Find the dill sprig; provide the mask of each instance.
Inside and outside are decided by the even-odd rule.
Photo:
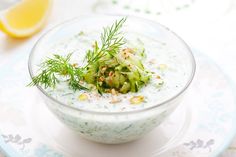
[[[121,48],[125,43],[124,38],[121,34],[122,34],[121,29],[127,18],[122,18],[121,20],[117,21],[109,27],[104,27],[103,32],[100,37],[101,45],[98,45],[97,41],[94,42],[93,49],[87,51],[85,58],[86,62],[86,65],[82,67],[77,67],[70,63],[70,58],[71,60],[72,53],[71,53],[64,57],[56,54],[51,58],[47,58],[41,65],[40,63],[40,70],[39,68],[40,73],[36,76],[32,78],[32,82],[28,85],[31,86],[39,85],[45,88],[51,87],[55,89],[55,87],[62,77],[66,78],[68,82],[69,87],[75,90],[82,90],[87,89],[81,82],[85,81],[86,83],[95,85],[97,89],[100,94],[104,91],[100,81],[99,80],[103,79],[98,77],[99,61],[102,57],[107,56],[108,60],[116,57],[117,53],[119,53]],[[127,90],[124,90],[124,86],[122,89],[124,92],[128,92],[130,89],[130,85],[126,82]],[[123,81],[130,81],[126,76],[121,76]],[[111,70],[110,75],[113,73]]]
[[[73,90],[82,89],[88,89],[79,83],[82,77],[83,71],[83,69],[75,66],[74,65],[69,63],[72,55],[72,53],[71,53],[64,57],[59,55],[54,54],[52,58],[47,58],[47,60],[40,64],[40,69],[38,69],[42,72],[37,75],[38,76],[33,77],[32,82],[27,86],[32,86],[39,85],[43,86],[45,88],[52,87],[54,88],[59,81],[59,76],[63,76],[67,78],[68,80],[69,85]]]
[[[88,65],[93,64],[99,60],[99,59],[108,54],[112,56],[114,56],[119,50],[121,46],[125,44],[124,39],[123,41],[124,37],[122,36],[120,36],[122,32],[120,30],[125,22],[127,18],[125,17],[118,21],[114,21],[116,22],[110,26],[103,28],[103,32],[100,37],[101,43],[101,47],[98,46],[98,42],[96,40],[93,46],[93,50],[88,50],[86,56],[87,61],[87,65],[84,67],[90,66]]]

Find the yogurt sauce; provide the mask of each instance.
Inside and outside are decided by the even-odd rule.
[[[125,36],[126,43],[125,47],[137,49],[145,49],[145,56],[143,59],[143,64],[147,70],[152,71],[152,77],[148,84],[140,89],[137,93],[132,93],[113,95],[111,93],[100,95],[95,91],[92,92],[88,91],[74,91],[68,87],[67,83],[62,81],[57,85],[55,89],[45,89],[48,93],[50,95],[56,99],[66,104],[77,108],[91,111],[110,112],[120,112],[138,110],[150,107],[169,99],[175,95],[185,86],[190,74],[190,68],[187,66],[189,63],[179,51],[173,49],[163,42],[155,40],[137,33],[126,33]],[[72,62],[81,65],[83,64],[83,59],[86,53],[86,50],[90,49],[93,42],[99,38],[96,32],[80,32],[72,37],[62,40],[51,47],[48,51],[53,54],[65,55],[73,51]],[[131,104],[130,99],[134,96],[144,96],[144,101],[139,104]],[[79,100],[79,96],[84,93],[87,95],[89,99],[83,100]],[[115,98],[116,103],[113,103]]]

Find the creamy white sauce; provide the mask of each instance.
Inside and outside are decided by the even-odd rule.
[[[92,111],[113,112],[122,112],[127,111],[138,110],[152,106],[167,100],[177,94],[185,85],[188,80],[191,70],[189,66],[189,59],[188,59],[178,51],[173,49],[167,44],[150,38],[136,33],[126,33],[125,36],[127,43],[124,47],[135,48],[145,48],[146,58],[143,59],[143,63],[146,69],[154,73],[149,83],[136,93],[119,94],[115,99],[121,100],[120,102],[114,104],[110,102],[114,99],[113,95],[104,93],[101,97],[97,92],[83,91],[74,91],[69,88],[66,82],[61,81],[56,87],[55,89],[45,89],[49,94],[56,99],[68,105],[78,108]],[[54,54],[66,55],[67,54],[73,52],[72,63],[78,63],[79,65],[83,65],[83,60],[86,53],[86,50],[91,49],[91,46],[95,40],[99,41],[99,37],[97,32],[84,32],[84,35],[77,34],[70,38],[64,39],[50,48],[49,53]],[[145,97],[145,101],[139,104],[134,105],[130,103],[130,99],[134,96],[140,96],[140,95]],[[162,80],[164,80],[164,86],[157,88],[157,75],[161,77]],[[87,93],[89,98],[84,101],[80,101],[78,98],[81,93]],[[160,64],[164,64],[168,67],[164,70],[160,70]]]

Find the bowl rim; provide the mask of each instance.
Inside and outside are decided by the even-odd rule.
[[[39,45],[49,33],[66,25],[67,24],[76,22],[80,19],[92,17],[92,18],[102,16],[111,16],[119,18],[122,17],[126,16],[127,18],[131,18],[155,25],[158,25],[176,37],[183,45],[187,50],[191,61],[191,73],[187,81],[180,91],[168,99],[157,104],[149,107],[137,110],[130,111],[114,112],[95,111],[78,108],[71,106],[68,105],[54,98],[47,93],[40,85],[36,85],[36,86],[42,94],[54,102],[64,107],[74,110],[90,114],[107,115],[123,115],[139,113],[149,111],[154,109],[165,105],[174,100],[185,92],[192,82],[195,75],[196,69],[196,62],[193,53],[191,49],[183,39],[169,28],[155,21],[147,19],[141,17],[137,17],[132,15],[112,14],[90,14],[86,15],[81,15],[69,20],[67,20],[58,24],[47,31],[40,37],[34,45],[29,55],[28,60],[28,68],[31,79],[35,76],[34,75],[32,67],[32,59],[34,55],[35,50],[37,49],[37,45]]]

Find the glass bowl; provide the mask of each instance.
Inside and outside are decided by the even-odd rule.
[[[183,88],[173,96],[171,96],[166,100],[162,102],[143,109],[131,111],[117,112],[104,112],[87,110],[75,107],[64,103],[51,96],[40,86],[37,87],[48,107],[56,116],[64,124],[77,132],[83,137],[87,139],[101,143],[112,144],[125,143],[140,138],[152,130],[164,121],[176,108],[180,103],[183,96],[193,79],[195,71],[195,61],[190,49],[183,40],[167,28],[155,22],[136,17],[128,16],[128,19],[125,24],[125,30],[128,31],[138,32],[149,36],[158,40],[166,43],[183,55],[188,64],[189,69],[188,77]],[[118,19],[122,19],[122,16],[116,15],[92,15],[88,16],[82,16],[59,25],[49,31],[37,41],[30,55],[28,64],[31,77],[35,76],[37,72],[39,64],[45,56],[49,55],[47,50],[54,45],[65,38],[76,34],[81,29],[89,29],[94,30],[98,28],[102,30],[103,27],[109,25]]]

